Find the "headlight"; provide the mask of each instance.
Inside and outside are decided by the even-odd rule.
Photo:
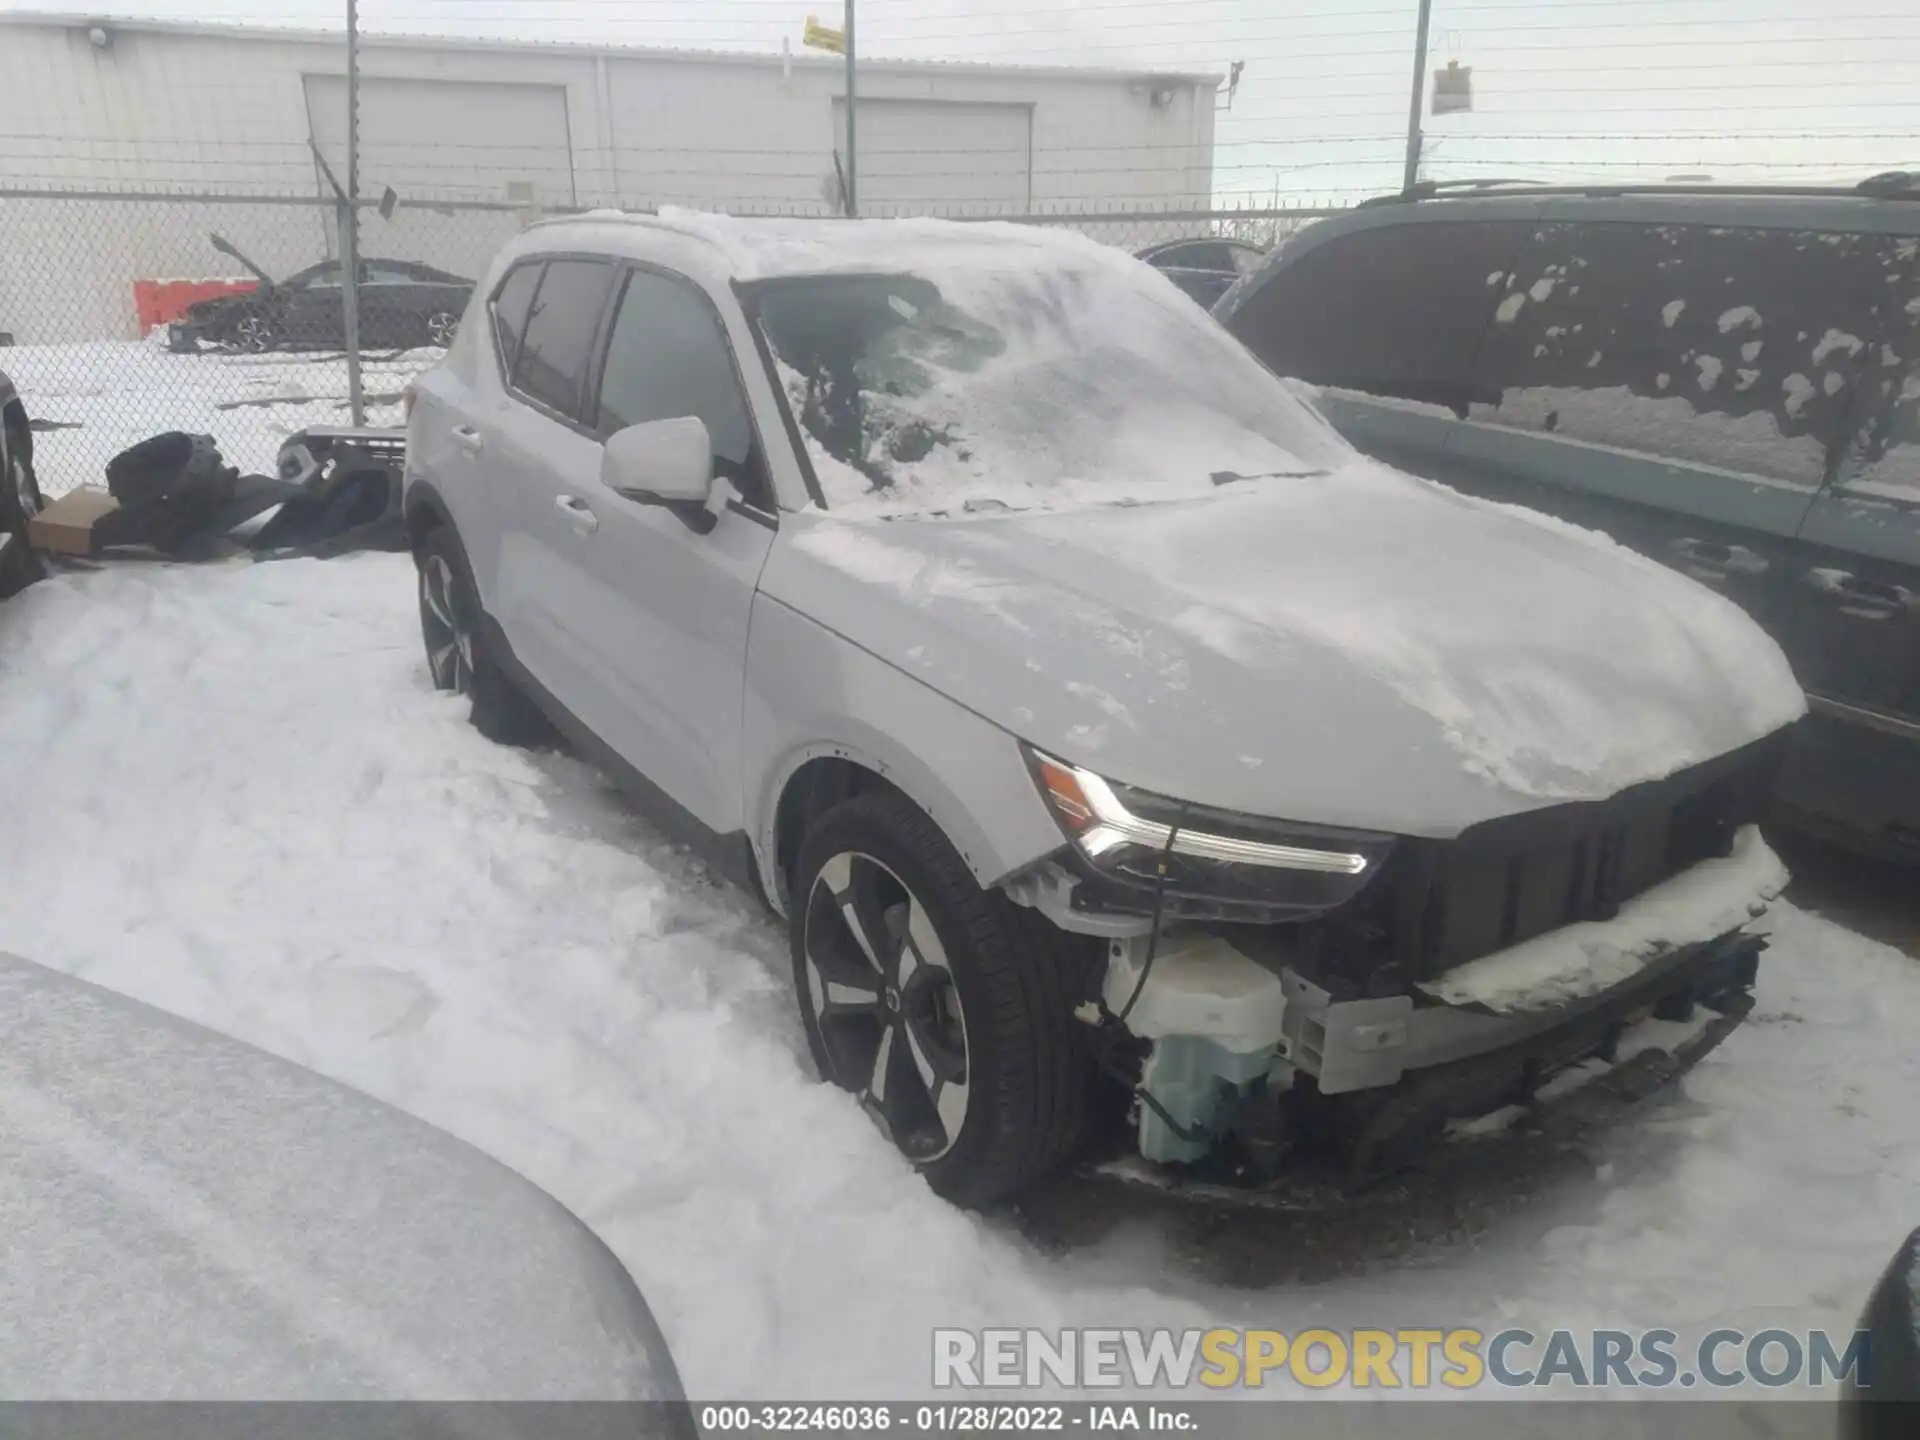
[[[1082,768],[1029,749],[1035,780],[1082,862],[1097,875],[1118,883],[1118,907],[1132,909],[1150,902],[1163,854],[1169,861],[1165,887],[1168,901],[1193,900],[1216,902],[1201,909],[1230,911],[1247,907],[1292,912],[1326,910],[1355,896],[1373,877],[1394,847],[1391,835],[1265,819],[1182,802],[1111,781]]]

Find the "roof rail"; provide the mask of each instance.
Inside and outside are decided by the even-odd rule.
[[[1420,181],[1409,189],[1370,198],[1361,202],[1362,206],[1389,204],[1431,198],[1438,198],[1458,192],[1478,192],[1508,187],[1541,188],[1547,183],[1521,177],[1487,177],[1489,178]]]
[[[1550,183],[1517,178],[1421,182],[1410,189],[1368,198],[1357,208],[1472,196],[1511,188],[1529,195],[1607,197],[1631,195],[1742,195],[1798,197],[1862,196],[1883,199],[1920,200],[1920,172],[1890,170],[1851,185],[1820,186],[1685,182],[1596,182],[1584,184]]]

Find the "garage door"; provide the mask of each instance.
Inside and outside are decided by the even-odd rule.
[[[858,102],[858,197],[862,214],[874,215],[935,209],[943,213],[1022,213],[1031,206],[1031,107],[1023,104],[953,103],[861,98]],[[845,102],[835,99],[835,121],[841,156],[845,156]]]
[[[558,86],[371,78],[361,80],[361,191],[374,196],[390,185],[404,198],[428,197],[509,200],[514,182],[532,184],[534,197],[548,203],[576,203],[564,88]],[[312,137],[344,184],[346,145],[346,86],[341,77],[309,75],[304,78]]]

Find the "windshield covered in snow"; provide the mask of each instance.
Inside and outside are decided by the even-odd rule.
[[[874,514],[938,514],[1154,500],[1209,491],[1220,484],[1326,472],[1351,453],[1315,413],[1169,282],[1125,257],[1052,256],[996,265],[977,252],[912,274],[842,274],[769,279],[752,286],[749,302],[775,360],[779,380],[830,510]]]

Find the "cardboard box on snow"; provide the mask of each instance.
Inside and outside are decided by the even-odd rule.
[[[95,487],[79,487],[54,500],[29,520],[28,542],[37,549],[60,554],[91,555],[97,548],[94,527],[102,518],[119,511],[119,503],[108,491]]]

